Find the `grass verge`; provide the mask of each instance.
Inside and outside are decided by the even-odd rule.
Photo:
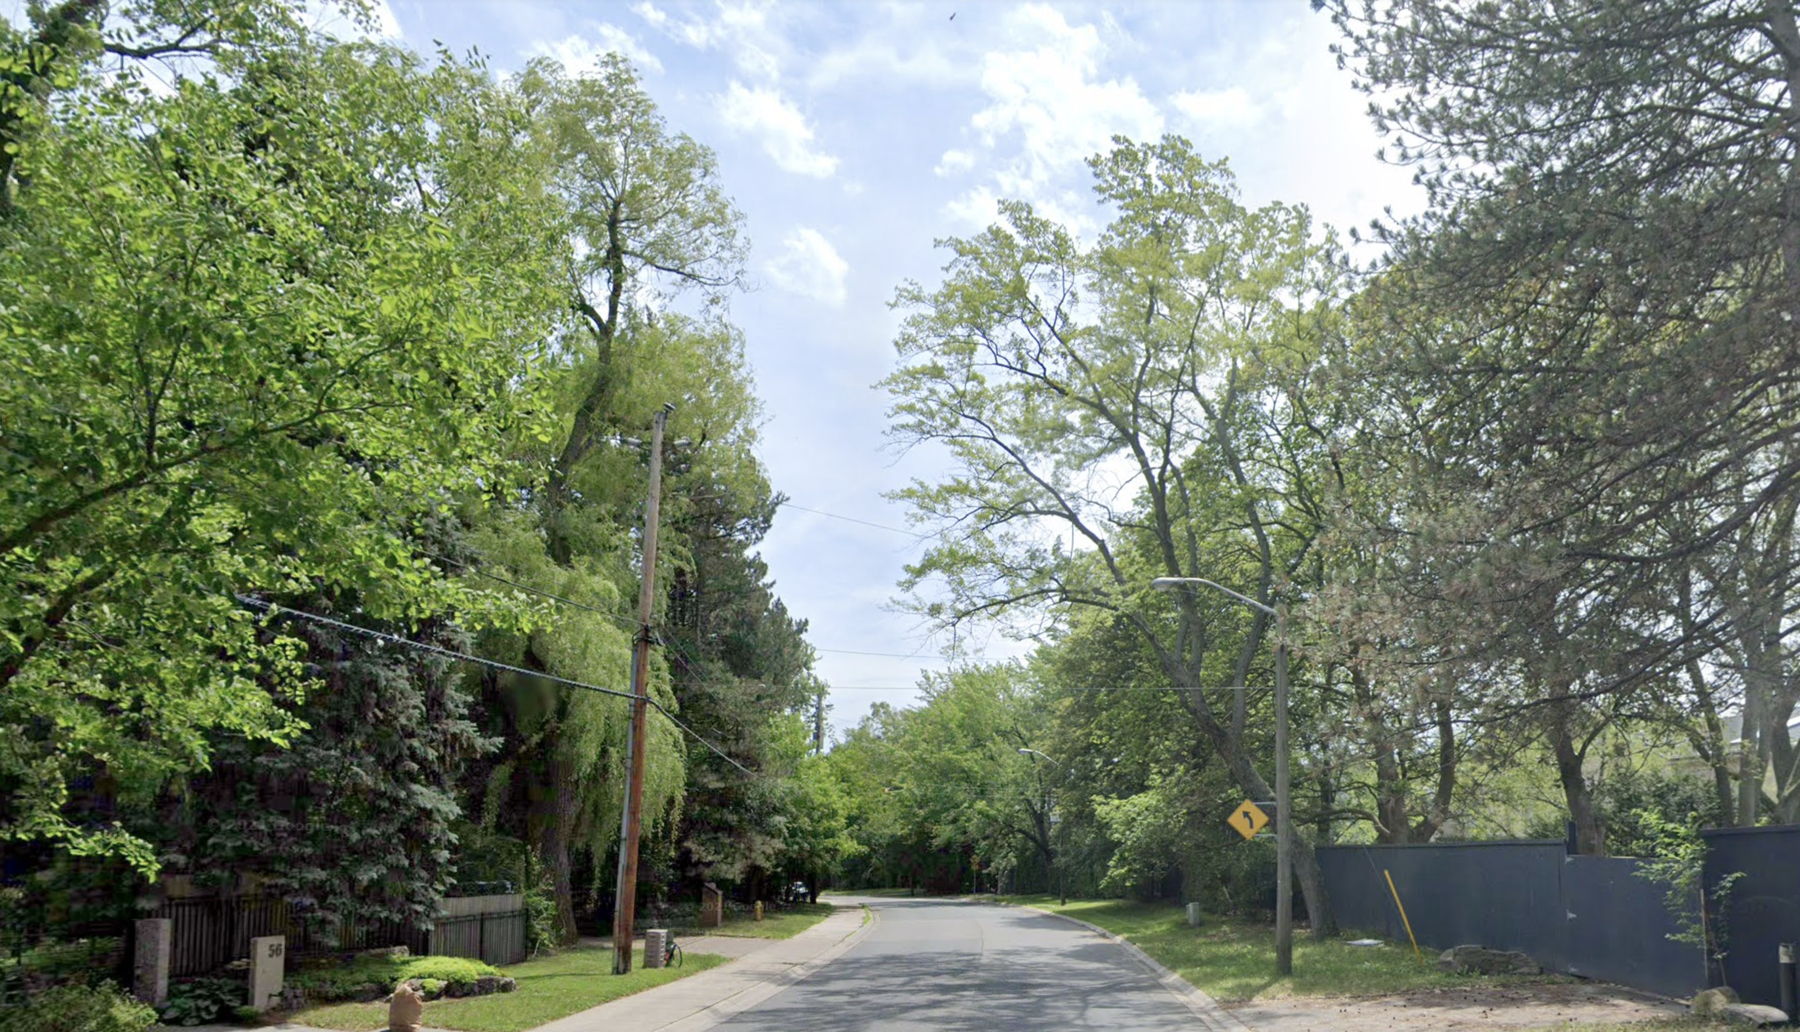
[[[682,930],[679,937],[688,938],[709,935],[773,939],[786,939],[820,922],[834,912],[835,907],[826,903],[812,904],[791,904],[780,910],[768,910],[763,921],[758,922],[747,916],[735,916],[719,928]]]
[[[1342,940],[1317,941],[1302,932],[1295,937],[1293,975],[1278,979],[1273,972],[1273,929],[1269,926],[1209,915],[1200,928],[1187,928],[1183,909],[1174,905],[1112,900],[1074,900],[1060,906],[1055,896],[978,897],[1023,905],[1078,918],[1122,936],[1214,998],[1227,1003],[1272,997],[1368,996],[1456,986],[1558,980],[1558,976],[1490,977],[1451,974],[1437,970],[1429,952],[1420,960],[1406,945],[1352,946]]]
[[[1585,1032],[1700,1032],[1704,1029],[1716,1032],[1722,1027],[1703,1018],[1652,1018],[1651,1021],[1628,1021],[1603,1025],[1585,1025],[1579,1021],[1565,1021],[1559,1025],[1538,1025],[1529,1032],[1554,1032],[1560,1028]]]
[[[468,998],[438,1000],[425,1004],[423,1022],[426,1026],[468,1032],[522,1032],[556,1019],[717,966],[726,960],[722,957],[701,954],[687,955],[682,968],[643,969],[640,949],[632,973],[622,976],[611,975],[612,953],[608,948],[571,949],[504,969],[519,982],[516,992]],[[387,1028],[387,1003],[340,1004],[312,1007],[285,1017],[295,1023],[345,1032],[373,1032]]]

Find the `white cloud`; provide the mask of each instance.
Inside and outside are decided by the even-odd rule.
[[[947,214],[958,222],[974,228],[986,227],[995,221],[998,214],[998,203],[1000,198],[990,186],[983,185],[972,188],[948,203],[945,208]]]
[[[971,81],[974,76],[971,63],[952,55],[947,48],[921,46],[904,54],[888,40],[870,35],[846,46],[827,51],[813,61],[806,80],[812,89],[825,89],[839,86],[848,81],[874,78],[890,82],[913,82],[928,86],[943,87]]]
[[[1072,25],[1057,8],[1030,3],[1008,13],[1004,28],[1010,47],[988,51],[981,59],[980,87],[989,102],[972,116],[969,124],[984,149],[1006,155],[995,162],[991,185],[968,192],[948,207],[950,215],[966,221],[990,205],[995,192],[1071,213],[1077,226],[1087,221],[1079,212],[1082,202],[1069,190],[1074,174],[1083,172],[1086,157],[1108,149],[1115,134],[1148,141],[1164,131],[1163,115],[1131,76],[1104,78],[1103,63],[1108,47],[1094,24]],[[946,154],[939,170],[953,170],[959,161]]]
[[[815,147],[814,133],[803,114],[775,89],[766,87],[749,88],[734,80],[724,95],[718,98],[720,116],[730,131],[746,133],[761,139],[765,151],[782,169],[796,174],[825,178],[835,174],[839,159]]]
[[[533,53],[552,57],[560,62],[573,74],[592,70],[602,55],[611,52],[620,54],[643,71],[659,73],[664,70],[661,61],[626,30],[610,23],[591,23],[583,33],[572,34],[559,41],[538,43],[533,46]]]
[[[748,2],[719,2],[713,19],[681,18],[671,15],[647,0],[642,0],[631,8],[646,24],[676,41],[692,48],[726,53],[741,73],[759,81],[772,82],[780,77],[783,54],[789,46],[780,32],[769,23],[767,6]]]
[[[934,168],[934,174],[943,177],[965,172],[973,168],[975,164],[975,157],[970,151],[959,149],[952,149],[944,152],[939,162]]]
[[[654,28],[663,29],[669,24],[669,16],[655,5],[647,0],[643,1],[633,5],[631,10]]]
[[[849,266],[830,242],[819,232],[811,227],[800,226],[792,230],[783,241],[780,253],[764,266],[764,272],[780,288],[834,307],[842,306],[847,298],[846,282]]]
[[[1242,86],[1233,86],[1225,89],[1183,91],[1170,96],[1170,103],[1183,115],[1192,122],[1205,127],[1239,127],[1252,125],[1263,117],[1263,107]]]

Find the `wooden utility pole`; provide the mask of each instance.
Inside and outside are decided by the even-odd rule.
[[[660,513],[660,489],[663,438],[666,420],[673,407],[667,404],[655,415],[649,462],[649,481],[642,547],[642,579],[639,610],[639,626],[634,647],[631,712],[627,743],[626,779],[618,858],[614,930],[614,974],[625,974],[631,972],[635,917],[635,890],[637,885],[643,785],[647,752],[648,666],[656,578],[657,536]]]

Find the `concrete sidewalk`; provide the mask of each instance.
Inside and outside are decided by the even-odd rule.
[[[695,953],[737,953],[741,958],[730,963],[539,1026],[535,1032],[615,1032],[620,1028],[638,1032],[702,1032],[726,1018],[747,1009],[780,992],[850,949],[873,927],[873,915],[860,907],[840,907],[838,911],[818,924],[786,940],[753,940],[725,937],[704,937],[679,941],[684,951]]]

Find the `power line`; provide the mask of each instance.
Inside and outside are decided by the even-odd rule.
[[[932,535],[928,533],[919,533],[861,519],[802,506],[789,501],[783,503],[783,507],[883,530],[902,535],[917,540],[921,540]]]
[[[814,651],[832,653],[908,659],[912,658],[942,660],[951,658],[943,655],[919,652],[905,653],[856,650],[832,648],[813,646]]]
[[[1240,691],[1253,692],[1272,691],[1272,686],[1167,686],[1143,685],[1118,685],[1114,686],[1050,686],[1048,692],[1150,692],[1173,691]],[[830,684],[830,691],[921,691],[920,685],[846,685]]]
[[[273,617],[291,617],[305,620],[394,645],[435,654],[449,659],[544,680],[554,683],[607,696],[629,699],[640,698],[630,692],[607,688],[520,667],[356,625],[318,614],[279,605],[249,596],[237,595],[236,600],[247,607],[267,613]],[[754,777],[758,776],[679,719],[658,700],[645,696],[644,701],[697,741],[747,775]]]

